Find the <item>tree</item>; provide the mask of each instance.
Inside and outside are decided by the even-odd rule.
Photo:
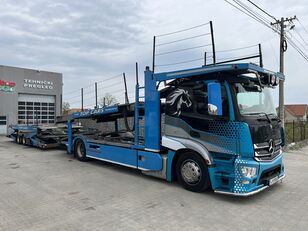
[[[118,103],[118,101],[116,97],[109,93],[106,93],[103,98],[102,96],[99,101],[99,106],[108,106],[113,105]]]
[[[63,102],[62,105],[62,113],[64,114],[68,114],[70,109],[70,104],[67,102]]]

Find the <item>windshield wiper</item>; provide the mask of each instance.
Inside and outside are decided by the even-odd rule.
[[[259,112],[255,113],[250,113],[245,115],[257,115],[262,116],[260,115],[265,115],[266,119],[261,117],[256,120],[261,121],[269,121],[267,122],[271,123],[271,119],[269,118],[268,114],[267,114],[263,112]]]

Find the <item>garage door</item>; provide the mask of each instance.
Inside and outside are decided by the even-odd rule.
[[[23,94],[19,94],[18,99],[18,123],[21,124],[53,124],[55,121],[55,96],[37,95]]]
[[[0,135],[5,135],[7,132],[7,123],[6,116],[0,116]]]

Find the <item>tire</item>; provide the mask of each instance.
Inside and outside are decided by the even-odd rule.
[[[74,154],[76,158],[80,161],[86,161],[89,159],[86,156],[86,150],[84,142],[82,140],[78,139],[75,143],[74,150]]]
[[[176,172],[177,178],[181,185],[186,189],[193,192],[202,192],[209,188],[210,186],[210,181],[209,176],[208,169],[205,162],[203,158],[196,153],[191,151],[181,154],[181,155],[178,160],[176,166]]]
[[[23,145],[27,145],[27,141],[25,137],[23,135],[22,140]]]
[[[23,144],[23,136],[19,135],[17,135],[16,140],[17,143],[19,144]]]

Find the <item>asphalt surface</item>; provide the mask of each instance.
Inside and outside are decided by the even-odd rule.
[[[45,151],[15,144],[5,137],[0,137],[0,230],[87,230],[224,230],[308,230],[308,175],[308,147],[286,153],[285,158],[286,177],[284,181],[252,197],[242,198],[220,195],[210,191],[203,193],[194,193],[184,190],[176,183],[168,183],[164,181],[143,175],[135,170],[99,161],[80,162],[67,155],[64,150],[53,150]]]

